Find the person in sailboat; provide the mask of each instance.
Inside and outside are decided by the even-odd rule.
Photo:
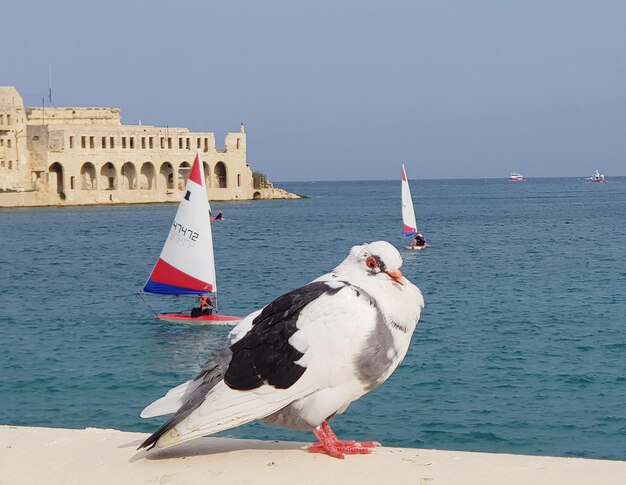
[[[200,297],[199,307],[195,308],[192,308],[191,313],[191,317],[194,318],[205,315],[211,315],[213,311],[213,302],[211,298],[207,295]]]
[[[413,248],[422,248],[427,246],[427,244],[423,235],[424,234],[422,234],[418,232],[414,237],[411,243],[410,247]]]
[[[214,215],[213,217],[211,209],[210,211],[209,209],[209,214],[211,222],[212,221],[220,221],[224,220],[223,217],[223,213],[220,209],[215,217]]]

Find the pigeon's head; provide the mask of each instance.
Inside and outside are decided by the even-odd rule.
[[[400,270],[403,262],[398,250],[392,245],[385,241],[378,241],[367,244],[353,247],[346,261],[352,266],[356,265],[356,272],[370,276],[384,278],[389,278],[398,283],[402,284],[403,276]]]

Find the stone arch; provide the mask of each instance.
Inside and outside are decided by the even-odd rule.
[[[103,165],[100,171],[100,186],[105,190],[113,190],[117,189],[117,176],[115,166],[112,162],[108,162],[104,165]]]
[[[253,199],[261,199],[261,193],[257,191],[255,191],[253,195]]]
[[[62,165],[58,162],[54,162],[54,163],[50,165],[48,170],[50,174],[55,174],[49,176],[49,180],[51,184],[56,183],[56,193],[60,194],[64,194],[64,170]]]
[[[159,172],[159,186],[165,187],[167,189],[174,189],[173,165],[169,162],[164,162],[161,166]]]
[[[88,191],[97,190],[97,186],[96,169],[94,164],[90,162],[85,162],[82,166],[80,171],[81,183],[81,190],[86,190]]]
[[[137,187],[137,175],[135,165],[131,162],[125,162],[121,168],[121,185],[123,189],[131,190],[135,190]]]
[[[222,188],[227,188],[227,173],[225,164],[223,162],[219,162],[215,165],[214,172],[214,178],[217,187]]]
[[[155,169],[154,165],[150,162],[146,162],[142,164],[140,175],[139,188],[143,190],[156,190],[156,178]]]
[[[210,182],[210,168],[207,162],[203,162],[203,166],[205,179],[205,184],[206,188],[207,188],[211,187]]]
[[[170,190],[174,188],[174,168],[170,162],[163,162],[159,171],[159,186]]]
[[[182,162],[179,166],[178,170],[177,185],[179,190],[184,190],[188,180],[190,173],[191,167],[188,162]]]

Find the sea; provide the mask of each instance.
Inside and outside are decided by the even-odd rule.
[[[340,437],[377,440],[388,446],[626,460],[626,178],[611,178],[605,183],[592,183],[580,178],[533,178],[514,184],[505,179],[443,180],[411,180],[411,187],[418,224],[430,245],[425,251],[408,251],[402,233],[399,181],[373,181],[285,183],[280,186],[307,197],[299,200],[212,202],[213,210],[222,209],[226,221],[213,224],[220,313],[243,316],[328,271],[342,261],[352,246],[377,240],[391,241],[402,253],[404,274],[422,289],[426,305],[405,360],[385,384],[356,402],[332,422]],[[141,420],[139,411],[172,387],[194,376],[230,328],[166,323],[154,319],[155,312],[191,309],[194,299],[142,294],[141,290],[161,250],[178,204],[0,209],[0,424],[73,428],[94,427],[146,432],[154,431],[164,419]],[[278,440],[311,441],[314,436],[257,422],[220,433],[224,436]]]

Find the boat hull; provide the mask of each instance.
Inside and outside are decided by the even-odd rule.
[[[196,317],[192,317],[186,313],[160,313],[154,318],[161,320],[176,323],[208,325],[206,324],[215,325],[236,325],[241,319],[241,317],[222,315],[203,315]]]

